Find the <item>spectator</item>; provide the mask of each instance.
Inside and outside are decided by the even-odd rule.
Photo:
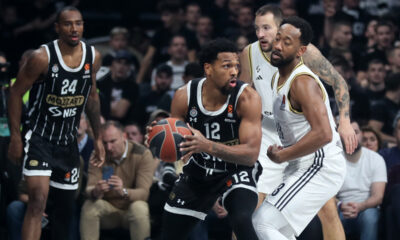
[[[185,16],[186,28],[194,32],[196,29],[197,24],[202,12],[201,9],[200,4],[197,2],[194,1],[187,3],[185,9]]]
[[[213,20],[208,16],[204,16],[206,15],[199,17],[198,22],[196,28],[196,35],[200,46],[202,46],[209,42],[209,41],[213,39],[214,35],[214,29]]]
[[[391,48],[388,52],[388,61],[390,65],[390,69],[392,73],[400,73],[400,46],[395,46],[397,47]]]
[[[235,43],[239,51],[239,55],[245,47],[249,44],[249,41],[246,36],[242,35],[240,35],[236,38]]]
[[[129,33],[128,29],[127,29],[123,27],[115,27],[111,30],[110,34],[110,38],[109,45],[111,49],[109,51],[103,58],[102,65],[105,66],[110,66],[112,63],[113,59],[116,55],[117,52],[123,50],[129,51],[128,48]],[[133,66],[136,68],[131,70],[135,71],[139,66],[139,64],[137,59],[132,55]]]
[[[371,118],[369,124],[373,129],[379,133],[385,143],[396,143],[396,139],[393,135],[393,122],[400,108],[400,73],[392,74],[387,76],[385,80],[386,91],[383,99],[379,100],[375,104],[371,106]]]
[[[84,168],[82,169],[86,174],[88,171],[89,160],[94,147],[93,138],[86,133],[88,132],[89,128],[86,116],[85,114],[82,114],[80,120],[79,127],[77,131],[77,135],[78,149],[81,156],[84,162]]]
[[[148,122],[149,116],[154,110],[158,109],[162,109],[166,111],[169,111],[174,91],[171,91],[172,77],[172,68],[166,64],[162,64],[156,68],[155,80],[155,84],[152,88],[150,92],[140,97],[139,102],[141,103],[137,108],[135,115],[139,124],[144,125]]]
[[[203,68],[197,63],[188,63],[190,64],[186,65],[184,74],[183,74],[182,78],[185,84],[186,84],[191,80],[197,78],[203,77],[204,75]]]
[[[179,34],[184,35],[186,40],[188,51],[188,60],[193,63],[196,59],[196,51],[198,50],[199,46],[198,42],[196,38],[195,33],[189,30],[183,25],[182,18],[182,9],[179,4],[171,3],[167,1],[163,1],[159,3],[159,7],[162,23],[163,21],[163,27],[156,32],[153,37],[150,45],[144,57],[139,71],[137,76],[136,83],[142,83],[145,79],[146,75],[151,68],[151,64],[157,65],[161,63],[166,61],[168,58],[167,50],[171,39],[174,35]]]
[[[368,66],[366,74],[366,82],[359,82],[360,86],[365,87],[366,87],[366,92],[370,99],[370,103],[371,107],[379,100],[384,98],[385,92],[385,79],[386,73],[385,69],[384,64],[381,60],[377,59],[372,59],[368,64]]]
[[[395,240],[400,239],[399,226],[400,228],[400,113],[394,121],[395,135],[397,146],[392,147],[383,149],[379,152],[385,160],[387,168],[388,174],[388,185],[386,189],[384,207],[386,218],[386,226],[385,231],[387,236],[386,240]]]
[[[182,78],[184,71],[185,67],[189,62],[187,61],[188,55],[187,45],[185,37],[182,35],[175,35],[171,40],[170,45],[169,43],[168,53],[171,59],[164,63],[172,68],[173,80],[171,86],[171,90],[176,90],[184,84]],[[156,71],[154,68],[152,75],[152,84],[150,85],[155,85],[155,79]]]
[[[392,48],[395,38],[395,32],[394,25],[391,21],[387,20],[379,20],[376,26],[376,44],[370,53],[366,55],[367,59],[372,59],[376,58],[382,60],[385,64],[387,63],[387,59],[386,52]]]
[[[373,52],[373,48],[375,47],[376,43],[376,28],[378,21],[375,19],[371,19],[368,23],[365,31],[364,36],[366,39],[365,48],[367,53]]]
[[[331,49],[335,49],[337,48],[339,49],[350,50],[350,46],[352,39],[352,32],[351,23],[346,21],[341,20],[339,21],[334,22],[332,30],[333,30],[331,34],[328,39],[326,39],[328,43],[322,51],[322,52],[327,58]]]
[[[238,14],[235,19],[236,25],[226,25],[228,26],[224,32],[224,36],[228,38],[229,39],[234,39],[241,35],[245,36],[251,42],[253,42],[257,40],[253,24],[254,24],[254,16],[252,7],[248,5],[244,5],[239,9]]]
[[[360,129],[357,123],[353,121],[352,125],[358,137],[358,147],[352,155],[346,155],[347,169],[345,180],[342,187],[337,194],[339,214],[346,234],[351,236],[355,235],[364,240],[368,239],[373,240],[378,239],[378,223],[380,212],[379,206],[382,201],[387,180],[385,163],[382,157],[377,153],[361,146],[362,137]]]
[[[140,125],[134,122],[129,122],[131,123],[126,124],[124,128],[124,132],[127,136],[127,139],[137,143],[139,144],[143,144],[144,140],[144,137],[142,129]]]
[[[361,128],[362,134],[362,146],[371,150],[377,152],[382,148],[382,141],[378,133],[372,128],[368,126],[366,126]]]
[[[141,145],[127,140],[124,136],[122,127],[119,123],[112,121],[108,121],[102,127],[102,139],[106,149],[106,162],[102,168],[98,168],[90,165],[89,170],[89,177],[86,192],[90,199],[86,200],[82,208],[81,221],[81,237],[83,240],[94,239],[99,239],[100,229],[112,229],[120,227],[125,228],[130,230],[130,238],[133,240],[142,240],[150,236],[150,227],[149,210],[147,200],[155,167],[155,163],[150,151]],[[108,173],[107,169],[113,169]]]
[[[101,102],[101,110],[102,114],[106,120],[110,119],[117,120],[124,123],[134,118],[130,114],[135,107],[138,96],[138,87],[132,78],[132,54],[125,50],[117,51],[110,68],[110,73],[108,74],[98,81],[98,89],[100,90]]]

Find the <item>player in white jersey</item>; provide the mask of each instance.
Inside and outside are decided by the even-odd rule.
[[[274,144],[280,144],[279,138],[276,131],[274,120],[272,113],[272,107],[271,94],[272,96],[271,83],[272,76],[278,69],[271,65],[270,58],[272,46],[272,42],[276,35],[278,27],[283,19],[281,10],[277,6],[271,5],[263,5],[256,13],[255,21],[256,33],[259,40],[249,45],[244,49],[240,59],[241,63],[241,72],[240,79],[247,82],[252,83],[262,99],[262,110],[263,114],[262,131],[263,135],[262,140],[262,144],[260,149],[259,160],[263,167],[263,172],[258,181],[259,201],[260,205],[267,194],[271,194],[273,190],[277,187],[282,180],[285,164],[277,164],[268,159],[266,154],[268,146]],[[340,114],[340,122],[338,130],[345,144],[347,152],[351,153],[357,145],[357,140],[354,131],[350,125],[349,112],[349,94],[345,80],[341,77],[329,62],[325,59],[317,48],[310,43],[306,51],[303,56],[305,64],[316,74],[328,84],[333,86],[335,95],[338,103]],[[336,240],[345,239],[344,231],[338,216],[334,199],[331,199],[324,207],[319,214],[320,219],[323,227],[324,239],[329,240]]]
[[[273,110],[277,131],[283,146],[274,145],[268,147],[268,157],[276,163],[289,162],[284,171],[283,182],[266,199],[255,213],[253,219],[254,226],[260,239],[272,239],[277,240],[294,239],[294,235],[299,236],[304,229],[324,204],[336,194],[343,183],[346,170],[345,160],[339,134],[337,133],[335,124],[330,107],[327,94],[319,79],[308,67],[303,64],[302,56],[312,38],[312,27],[304,20],[297,17],[291,17],[283,20],[273,43],[273,48],[271,56],[271,63],[279,69],[272,78]]]

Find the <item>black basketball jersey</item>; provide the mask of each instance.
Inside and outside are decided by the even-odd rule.
[[[185,120],[194,128],[198,130],[208,139],[228,145],[235,145],[239,144],[239,126],[241,121],[236,112],[236,108],[239,96],[247,85],[240,81],[238,81],[231,94],[229,94],[226,102],[218,111],[207,111],[202,104],[201,91],[205,78],[201,79],[193,79],[188,85],[188,96],[189,102],[188,109],[188,113]],[[194,162],[199,166],[208,170],[212,170],[216,172],[223,172],[238,168],[237,164],[229,163],[207,153],[199,153],[193,154],[190,160]]]
[[[55,41],[42,46],[46,49],[49,58],[48,68],[48,72],[43,81],[37,82],[33,85],[30,92],[29,107],[29,130],[34,134],[39,135],[51,142],[58,145],[68,145],[76,139],[76,133],[79,125],[80,117],[85,105],[92,86],[92,65],[94,61],[94,48],[82,42],[83,55],[80,64],[77,68],[70,68],[64,62],[56,39]]]

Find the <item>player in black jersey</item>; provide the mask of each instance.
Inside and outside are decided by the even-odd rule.
[[[200,63],[204,67],[206,78],[192,80],[176,92],[171,107],[171,116],[188,122],[192,127],[193,136],[186,136],[186,142],[181,145],[181,151],[188,153],[182,158],[186,163],[183,169],[183,173],[175,185],[165,206],[162,239],[186,239],[190,231],[200,219],[204,219],[218,198],[221,197],[222,203],[227,210],[230,223],[236,235],[239,240],[248,240],[257,239],[251,220],[252,215],[257,203],[257,197],[256,182],[262,169],[257,160],[261,138],[261,100],[255,90],[236,79],[239,72],[239,60],[236,46],[231,42],[225,39],[217,39],[205,46],[200,55]]]
[[[99,161],[91,163],[99,167],[104,161],[104,148],[99,135],[100,117],[99,99],[96,90],[95,75],[101,64],[101,56],[94,48],[80,41],[83,33],[83,21],[80,11],[73,7],[66,7],[59,12],[55,25],[55,29],[59,36],[57,40],[42,46],[37,50],[33,52],[27,61],[21,68],[17,76],[17,80],[10,90],[10,98],[8,102],[9,116],[11,128],[11,138],[9,150],[9,158],[18,164],[22,156],[22,142],[20,132],[20,126],[22,99],[23,94],[30,89],[29,114],[29,124],[27,133],[25,137],[26,142],[23,169],[23,173],[27,183],[29,199],[22,231],[22,239],[39,239],[41,232],[41,220],[45,208],[49,190],[51,187],[51,194],[55,197],[52,224],[52,239],[69,239],[70,226],[75,192],[78,186],[79,168],[79,154],[76,139],[76,134],[81,114],[86,105],[86,113],[90,121],[96,139],[95,148]]]

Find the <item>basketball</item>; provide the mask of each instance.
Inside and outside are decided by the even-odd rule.
[[[149,140],[148,140],[151,152],[157,157],[166,162],[174,162],[180,159],[183,155],[179,149],[179,144],[184,141],[184,135],[192,135],[191,130],[187,127],[186,123],[176,118],[167,118],[161,120],[155,125],[152,128],[151,132],[149,132]]]

